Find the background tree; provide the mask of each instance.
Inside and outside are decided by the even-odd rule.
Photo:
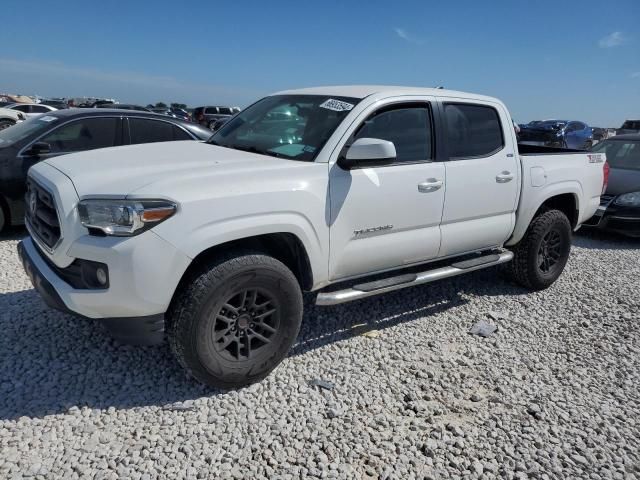
[[[180,109],[186,109],[187,107],[187,105],[183,103],[172,103],[170,104],[171,108]]]
[[[167,105],[163,102],[158,102],[155,104],[155,108],[167,108]]]

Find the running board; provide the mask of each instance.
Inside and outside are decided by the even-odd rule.
[[[455,263],[449,266],[414,274],[407,274],[357,285],[350,288],[331,292],[325,292],[317,294],[316,305],[325,306],[335,305],[417,285],[423,284],[498,265],[511,261],[513,257],[512,251],[504,251],[500,253],[494,253],[469,260]]]

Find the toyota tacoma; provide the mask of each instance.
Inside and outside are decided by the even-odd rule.
[[[334,305],[503,264],[517,282],[533,291],[547,288],[559,277],[568,259],[572,233],[598,209],[608,167],[603,154],[518,145],[510,114],[501,101],[490,97],[438,89],[400,87],[346,86],[283,91],[259,100],[225,124],[206,142],[177,142],[109,148],[48,159],[29,169],[25,220],[30,235],[17,245],[24,267],[36,289],[51,307],[103,323],[119,340],[147,344],[161,342],[165,335],[179,363],[196,379],[208,385],[231,389],[261,380],[282,361],[297,338],[302,318],[303,291],[316,292],[318,305]]]

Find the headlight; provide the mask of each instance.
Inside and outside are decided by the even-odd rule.
[[[173,203],[161,200],[133,200],[90,199],[79,202],[78,207],[80,219],[83,226],[90,229],[97,229],[108,235],[119,236],[133,236],[149,229],[170,217],[176,212],[177,206]]]
[[[640,192],[632,192],[625,194],[621,195],[616,198],[614,203],[621,206],[631,206],[635,207],[640,206]]]

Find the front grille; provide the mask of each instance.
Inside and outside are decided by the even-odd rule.
[[[57,213],[54,196],[30,177],[27,181],[27,192],[25,198],[25,217],[32,234],[36,236],[47,248],[52,249],[57,245],[61,237],[61,231],[59,219]]]

